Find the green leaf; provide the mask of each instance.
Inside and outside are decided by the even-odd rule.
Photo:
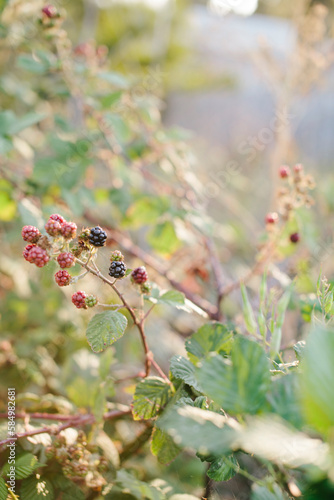
[[[253,310],[249,301],[248,295],[245,287],[242,283],[240,287],[241,291],[243,304],[243,313],[244,319],[248,332],[254,335],[257,333],[257,325],[254,314]]]
[[[5,500],[7,497],[8,493],[8,489],[4,480],[1,476],[0,478],[0,498]]]
[[[89,344],[94,352],[101,352],[116,341],[123,336],[125,330],[127,325],[127,320],[125,316],[118,312],[112,311],[106,311],[95,315],[90,321],[87,328],[86,335]]]
[[[298,360],[301,360],[303,357],[305,353],[306,343],[305,341],[298,341],[293,347],[293,349],[295,353]]]
[[[252,500],[288,500],[290,497],[283,492],[277,484],[272,485],[272,486],[269,490],[269,487],[261,486],[254,484],[252,488],[251,499]]]
[[[237,472],[239,468],[238,462],[233,454],[226,457],[220,457],[213,460],[207,473],[208,477],[217,482],[222,481],[229,481],[233,477],[234,477]]]
[[[187,384],[195,388],[197,391],[202,392],[201,387],[200,387],[196,378],[194,365],[188,360],[181,356],[173,356],[171,360],[170,369],[171,372],[174,377],[183,380]]]
[[[279,415],[297,428],[301,428],[303,425],[303,418],[302,418],[299,400],[300,390],[300,379],[296,373],[288,373],[290,374],[279,376],[273,380],[271,389],[267,396],[267,400],[270,405],[270,410],[271,412]]]
[[[41,499],[52,500],[55,498],[54,493],[54,489],[52,483],[47,479],[37,479],[35,476],[23,481],[20,491],[20,495],[22,499],[29,500],[34,500]]]
[[[148,377],[137,384],[134,396],[133,405],[133,416],[135,420],[148,419],[155,417],[161,409],[165,406],[172,395],[172,389],[170,384],[166,381],[158,377]]]
[[[0,220],[5,221],[9,221],[13,219],[15,217],[16,213],[16,204],[9,193],[4,191],[0,191]]]
[[[219,456],[228,453],[237,436],[237,432],[229,424],[230,420],[225,417],[214,412],[209,411],[190,406],[184,406],[182,407],[175,407],[161,416],[157,422],[157,426],[169,434],[177,445],[194,449],[202,454],[207,454],[211,453]]]
[[[39,463],[37,459],[34,455],[30,453],[25,454],[20,456],[16,459],[15,468],[15,476],[17,480],[26,478],[32,474],[34,470],[40,467],[43,467],[43,465]],[[7,462],[3,468],[2,475],[7,475],[10,469],[10,466]]]
[[[308,338],[304,358],[302,362],[303,369],[301,375],[301,395],[303,412],[308,422],[317,430],[326,435],[331,432],[331,430],[334,426],[334,365],[333,361],[334,357],[334,330],[319,328],[312,332]]]
[[[192,495],[186,494],[175,494],[170,497],[169,500],[200,500],[199,497],[196,497]]]
[[[150,224],[155,224],[158,218],[162,215],[168,210],[170,203],[169,199],[165,197],[145,197],[141,198],[132,204],[127,211],[127,217],[124,225],[135,228],[139,228],[145,225]]]
[[[205,357],[211,352],[215,352],[221,354],[228,354],[230,353],[233,340],[233,335],[223,324],[216,322],[209,322],[201,327],[198,331],[193,334],[190,339],[186,340],[185,346],[188,353],[188,356],[191,361],[196,364],[200,360]]]
[[[161,464],[168,464],[174,460],[179,454],[181,450],[174,442],[170,436],[164,431],[156,427],[155,427],[153,431],[151,443],[151,450],[152,454],[156,456],[158,460]]]
[[[121,91],[117,91],[106,95],[101,98],[100,101],[103,107],[104,108],[108,108],[119,102],[122,96],[123,92]]]
[[[45,114],[31,112],[21,117],[16,117],[15,121],[11,124],[7,133],[10,135],[14,135],[27,128],[43,120],[47,115]]]
[[[153,249],[159,253],[164,254],[170,254],[177,250],[180,247],[181,243],[176,234],[173,223],[168,221],[158,224],[149,232],[147,236],[147,240]]]
[[[288,306],[291,296],[291,290],[287,290],[283,295],[279,301],[277,305],[277,317],[275,323],[274,329],[271,340],[270,352],[272,359],[276,356],[279,351],[281,343],[282,335],[282,328],[285,316],[286,310]]]
[[[158,303],[165,304],[172,306],[178,307],[179,306],[184,306],[185,302],[185,297],[183,293],[175,290],[170,290],[161,294],[158,299]]]
[[[53,480],[54,487],[61,490],[63,494],[61,498],[63,500],[85,500],[85,496],[81,489],[69,479],[61,474],[57,474]]]
[[[102,79],[120,88],[124,89],[128,87],[129,83],[127,79],[121,74],[116,72],[98,72],[97,76]]]
[[[126,493],[129,493],[139,500],[147,499],[150,500],[165,500],[165,495],[157,488],[153,486],[139,480],[134,477],[127,472],[124,469],[117,472],[116,485],[120,487],[126,491]]]
[[[248,417],[247,426],[241,431],[234,446],[245,451],[246,453],[253,454],[282,466],[297,468],[308,465],[316,465],[319,469],[326,470],[329,464],[329,456],[330,452],[328,444],[317,438],[312,438],[290,426],[279,417],[271,414],[264,416]]]
[[[248,413],[252,414],[260,410],[264,403],[266,394],[270,386],[270,378],[269,363],[264,350],[259,344],[250,340],[240,336],[235,339],[231,357],[232,364],[227,360],[218,355],[213,356],[204,361],[202,367],[197,370],[197,378],[205,393],[224,409],[224,410],[233,414]]]

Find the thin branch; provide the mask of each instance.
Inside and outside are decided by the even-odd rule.
[[[85,414],[81,415],[74,416],[73,415],[71,419],[67,419],[67,422],[58,426],[45,426],[41,428],[23,432],[16,434],[13,436],[0,441],[0,446],[16,440],[23,437],[27,437],[44,433],[55,435],[59,434],[61,431],[66,429],[70,427],[75,427],[92,424],[97,420],[93,414]],[[110,420],[115,419],[121,417],[125,415],[131,414],[131,410],[129,409],[127,410],[113,410],[108,412],[103,415],[103,420]],[[37,417],[31,417],[35,414],[19,414],[22,416],[17,416],[17,418],[28,418],[26,417],[42,419],[46,418],[44,414],[36,414],[39,415],[44,415]],[[6,418],[7,414],[2,414]],[[59,414],[58,417],[62,417]]]
[[[145,376],[148,376],[150,373],[151,363],[158,370],[160,374],[164,373],[162,369],[158,365],[154,360],[153,362],[153,356],[149,349],[144,329],[144,325],[143,321],[138,319],[132,307],[128,303],[121,292],[117,288],[114,283],[107,278],[98,270],[93,269],[84,262],[78,259],[77,258],[77,263],[107,284],[113,289],[120,299],[125,307],[131,315],[133,322],[137,328],[139,332],[143,346],[145,354]],[[167,379],[169,378],[164,374],[164,378]]]
[[[193,293],[187,288],[176,280],[175,279],[172,272],[161,263],[161,261],[150,255],[139,247],[132,243],[131,239],[126,236],[119,231],[105,224],[104,227],[107,231],[111,239],[115,241],[127,252],[131,255],[141,260],[146,265],[153,269],[168,280],[172,287],[181,292],[186,296],[186,298],[192,302],[206,313],[210,319],[215,319],[217,316],[217,307],[199,295]],[[86,211],[85,216],[87,220],[95,224],[97,223],[96,218]]]

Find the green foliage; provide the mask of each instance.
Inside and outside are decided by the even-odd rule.
[[[261,346],[256,343],[242,337],[237,337],[234,342],[230,361],[218,355],[213,356],[205,360],[197,373],[197,377],[200,384],[208,395],[218,404],[223,407],[226,411],[235,415],[247,413],[256,413],[263,407],[266,394],[270,386],[270,378],[268,361],[265,352]]]
[[[327,436],[334,424],[334,410],[333,387],[332,382],[334,375],[333,357],[334,349],[334,338],[332,330],[318,327],[310,334],[305,351],[305,356],[303,360],[303,368],[301,380],[302,387],[301,396],[303,412],[307,420],[313,427],[313,428]]]
[[[230,353],[233,339],[232,333],[228,330],[226,326],[220,323],[212,322],[204,325],[188,339],[186,340],[185,344],[189,359],[195,364],[200,360],[205,357],[211,352],[215,352],[222,355]]]
[[[331,326],[333,314],[333,283],[321,275],[316,286],[320,258],[307,242],[317,226],[303,211],[300,201],[313,183],[305,174],[291,175],[285,185],[296,204],[276,229],[266,230],[258,256],[250,255],[249,236],[254,227],[243,228],[226,213],[240,214],[243,220],[248,207],[244,173],[236,171],[232,189],[242,189],[242,205],[229,193],[209,202],[206,172],[196,164],[186,142],[190,134],[179,129],[166,130],[161,123],[162,104],[158,98],[164,82],[172,83],[171,54],[182,67],[180,47],[172,40],[165,59],[151,50],[159,30],[160,14],[125,6],[106,8],[99,20],[99,38],[108,42],[109,54],[93,41],[74,47],[65,30],[76,33],[85,6],[68,4],[67,24],[63,24],[63,8],[51,24],[33,4],[26,10],[22,1],[6,3],[0,25],[5,68],[0,77],[1,100],[0,127],[0,229],[3,243],[0,258],[0,398],[2,415],[7,413],[8,387],[15,387],[17,440],[16,473],[18,496],[24,500],[43,498],[69,500],[104,499],[197,500],[208,477],[224,488],[232,476],[237,484],[247,480],[251,500],[281,500],[289,498],[291,484],[296,483],[307,499],[332,498],[334,405],[333,382],[334,335]],[[59,236],[45,239],[45,223],[52,212],[77,222],[78,230],[100,224],[108,233],[107,246],[97,249],[81,239],[71,242]],[[19,236],[23,225],[35,225],[44,236],[38,243],[49,251],[50,263],[40,270],[22,259],[23,243]],[[59,252],[69,251],[80,244],[80,259],[70,271],[71,285],[59,288],[54,279]],[[120,248],[124,254],[128,274],[110,287],[107,281],[111,250]],[[221,75],[209,83],[193,63],[180,69],[184,86],[195,88],[203,81],[211,84],[229,80]],[[97,313],[74,309],[70,294],[81,289],[98,296]],[[7,498],[8,451],[4,445],[1,456],[0,498]],[[130,284],[131,268],[146,265],[150,280],[146,287]],[[298,230],[302,236],[300,255],[289,237]],[[1,440],[8,438],[5,418],[0,423]],[[179,2],[171,25],[181,22]],[[241,261],[250,270],[240,277]],[[332,215],[332,199],[323,211]],[[215,207],[222,199],[228,210]],[[163,68],[147,65],[154,60]],[[40,431],[35,435],[25,435],[29,430]],[[257,273],[267,267],[261,279]]]
[[[133,403],[133,416],[135,420],[144,419],[144,420],[153,418],[160,412],[167,403],[172,394],[172,387],[168,382],[158,377],[147,377],[136,386]]]
[[[125,316],[120,313],[113,311],[107,311],[105,312],[96,314],[90,321],[87,327],[86,336],[91,347],[94,352],[101,352],[111,345],[123,335],[127,325],[127,320]]]

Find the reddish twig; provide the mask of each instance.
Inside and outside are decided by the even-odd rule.
[[[93,269],[87,264],[77,258],[77,262],[88,271],[100,279],[111,287],[119,297],[123,304],[130,314],[132,318],[134,324],[137,328],[139,332],[143,346],[145,354],[145,376],[148,376],[150,373],[151,364],[158,370],[160,374],[165,372],[159,367],[158,369],[158,365],[154,360],[153,364],[153,356],[149,349],[144,329],[144,318],[141,320],[138,319],[132,307],[128,303],[121,292],[117,288],[114,283],[107,278],[98,270]],[[164,373],[164,378],[168,379],[168,378]]]
[[[0,446],[7,444],[20,438],[32,436],[44,433],[55,435],[59,434],[61,431],[66,429],[70,427],[76,427],[94,423],[97,420],[93,414],[84,414],[82,415],[72,416],[72,419],[63,424],[59,426],[45,426],[41,428],[23,432],[16,434],[13,436],[0,441]],[[110,420],[118,418],[131,413],[130,409],[126,410],[113,410],[108,412],[103,415],[103,420]],[[43,417],[33,417],[34,414],[21,414],[22,416],[16,418],[45,418],[45,414]],[[1,414],[6,418],[7,414]],[[65,417],[60,415],[57,417]],[[44,415],[42,414],[36,414],[39,415]]]

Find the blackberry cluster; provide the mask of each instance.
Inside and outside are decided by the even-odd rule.
[[[109,275],[112,277],[117,279],[122,278],[125,276],[127,268],[124,262],[122,261],[113,261],[110,266],[109,269]]]
[[[87,309],[86,301],[87,295],[84,291],[78,291],[72,295],[72,302],[76,307],[80,309],[81,308]]]
[[[48,254],[45,249],[43,249],[40,247],[34,244],[31,244],[27,245],[23,252],[23,256],[29,263],[33,263],[34,264],[38,267],[43,267],[47,264],[50,259]]]
[[[33,226],[29,225],[28,226],[24,226],[22,229],[22,237],[24,241],[31,243],[35,243],[40,239],[41,235],[41,234],[37,228]]]
[[[73,253],[69,252],[63,252],[58,255],[57,260],[61,268],[69,268],[73,266],[75,259]]]
[[[107,234],[101,227],[97,226],[95,227],[90,229],[89,242],[90,244],[96,247],[101,247],[105,245],[107,238]]]
[[[55,280],[56,282],[60,287],[69,285],[71,281],[71,276],[68,272],[67,270],[59,270],[55,275]]]

